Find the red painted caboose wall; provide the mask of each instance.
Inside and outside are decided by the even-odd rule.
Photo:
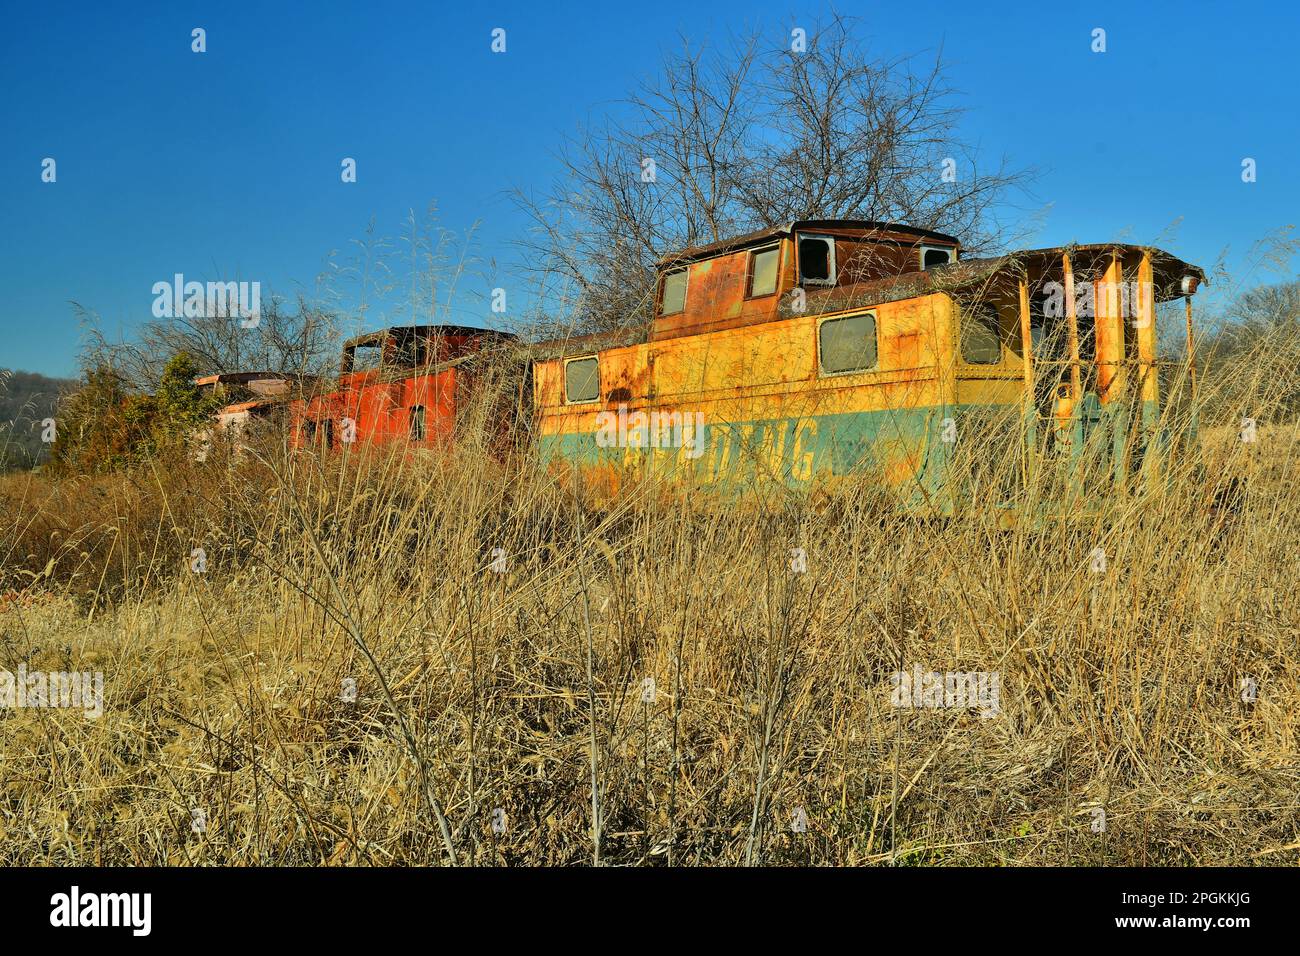
[[[430,445],[449,440],[452,436],[457,407],[456,399],[457,369],[453,368],[426,375],[415,375],[394,381],[379,381],[376,371],[344,376],[337,392],[313,400],[305,406],[303,415],[317,419],[328,417],[334,420],[334,446],[341,443],[343,418],[355,422],[357,443],[376,443],[411,439],[412,409],[424,407],[424,439],[417,444]],[[299,446],[306,443],[299,434]]]
[[[401,441],[428,448],[452,440],[459,403],[464,401],[472,384],[470,374],[464,369],[453,367],[425,373],[414,367],[406,373],[391,366],[394,351],[392,339],[385,347],[385,364],[382,368],[341,374],[336,391],[308,400],[291,403],[293,423],[291,442],[297,449],[325,442],[327,434],[331,448],[343,445],[345,420],[355,423],[355,442],[361,444]],[[482,349],[491,334],[452,334],[429,338],[433,350],[425,356],[429,363],[447,362]],[[413,409],[424,408],[424,438],[412,439]]]

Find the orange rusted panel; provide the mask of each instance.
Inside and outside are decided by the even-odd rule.
[[[1144,251],[1139,262],[1137,285],[1135,289],[1134,316],[1133,326],[1137,341],[1143,400],[1149,402],[1159,402],[1159,383],[1155,368],[1157,358],[1154,279],[1150,252]]]

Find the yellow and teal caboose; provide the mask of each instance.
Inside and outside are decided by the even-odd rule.
[[[1012,508],[1031,488],[1078,495],[1132,485],[1170,445],[1170,430],[1162,419],[1162,364],[1157,356],[1156,315],[1160,304],[1184,297],[1190,338],[1190,298],[1204,280],[1203,271],[1155,248],[1117,244],[1085,245],[1018,252],[993,258],[964,259],[956,238],[920,228],[860,221],[810,219],[671,254],[659,264],[654,321],[648,329],[561,343],[532,367],[539,454],[554,467],[578,471],[586,484],[610,492],[653,476],[702,493],[731,494],[774,482],[795,490],[832,492],[846,485],[877,488],[911,511],[948,515],[967,505]]]

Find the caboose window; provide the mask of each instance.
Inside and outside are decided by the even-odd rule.
[[[599,399],[599,385],[598,362],[596,357],[569,360],[565,364],[565,384],[566,402],[571,403],[585,403],[594,402]]]
[[[688,279],[688,269],[681,269],[665,274],[663,281],[660,314],[667,315],[684,311]]]
[[[410,439],[413,441],[424,441],[426,437],[426,428],[425,407],[420,405],[410,407]]]
[[[383,342],[369,342],[367,343],[359,343],[349,348],[346,353],[345,366],[345,372],[359,372],[377,369],[381,366],[383,355]]]
[[[802,284],[821,285],[834,285],[836,280],[836,267],[834,238],[827,236],[812,236],[800,235],[798,244],[800,276]]]
[[[960,319],[961,351],[964,361],[974,364],[997,364],[1002,358],[1000,326],[998,311],[992,304],[982,303],[962,312]]]
[[[876,317],[872,312],[859,315],[825,320],[820,324],[818,336],[820,366],[823,374],[836,374],[868,370],[877,366],[877,336]]]
[[[940,247],[921,246],[922,270],[928,270],[934,267],[948,264],[953,261],[953,249]]]
[[[406,335],[399,338],[395,349],[394,365],[398,368],[417,368],[425,364],[426,342],[424,337],[416,335]]]
[[[749,287],[747,296],[751,298],[774,294],[777,288],[779,247],[772,246],[754,251],[750,254]]]

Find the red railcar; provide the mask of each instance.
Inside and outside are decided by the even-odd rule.
[[[299,449],[314,446],[334,448],[353,443],[381,443],[399,441],[429,447],[447,442],[453,435],[456,418],[464,409],[483,370],[474,360],[483,350],[502,347],[516,337],[487,329],[445,325],[392,327],[351,339],[344,344],[337,389],[292,403],[291,443]]]

